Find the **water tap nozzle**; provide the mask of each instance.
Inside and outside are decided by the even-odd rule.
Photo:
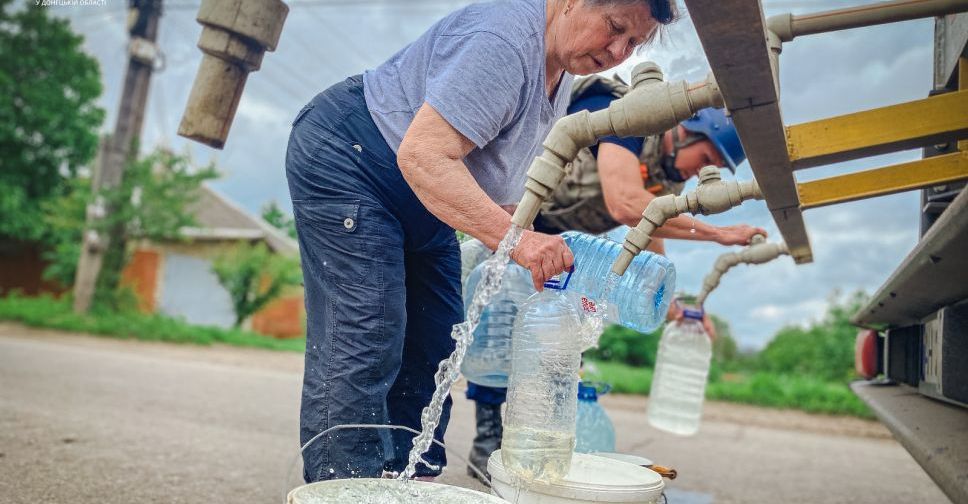
[[[215,0],[202,0],[196,19],[203,27],[197,46],[203,54],[178,130],[179,135],[219,149],[223,147],[236,112],[249,73],[260,69],[265,51],[272,51],[276,48],[289,8],[282,0],[253,0],[226,2]]]
[[[706,166],[699,172],[700,183],[695,191],[679,196],[667,195],[653,199],[646,208],[638,225],[630,230],[625,239],[622,252],[612,266],[612,272],[622,276],[636,255],[646,248],[651,241],[651,235],[669,219],[685,213],[709,215],[723,212],[749,199],[762,199],[763,197],[758,185],[755,181],[722,181],[719,168],[713,166]]]
[[[647,61],[638,64],[633,68],[632,73],[631,85],[632,89],[636,89],[643,85],[651,83],[659,83],[664,81],[664,75],[660,67],[655,62]]]

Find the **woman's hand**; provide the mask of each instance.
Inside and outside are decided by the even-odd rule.
[[[555,275],[571,268],[574,262],[574,257],[571,251],[560,236],[544,234],[525,230],[518,244],[511,252],[511,259],[531,272],[534,285],[537,291],[542,291],[544,282]]]
[[[749,225],[742,224],[740,225],[726,226],[717,228],[718,234],[716,241],[722,245],[749,245],[751,241],[752,236],[756,234],[760,234],[766,237],[768,233],[762,228],[749,226]]]

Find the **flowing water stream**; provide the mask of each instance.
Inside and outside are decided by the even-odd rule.
[[[483,309],[490,301],[491,297],[499,291],[511,252],[521,238],[523,229],[513,224],[493,255],[485,261],[484,271],[475,291],[471,304],[466,308],[466,320],[453,326],[452,337],[456,342],[456,348],[449,357],[441,362],[435,375],[436,388],[430,403],[423,410],[421,416],[421,433],[414,438],[406,469],[400,474],[399,479],[410,479],[415,475],[417,464],[422,462],[429,467],[433,467],[421,458],[433,443],[433,435],[439,423],[445,400],[448,396],[452,386],[460,376],[460,365],[473,339],[473,333],[479,323]]]

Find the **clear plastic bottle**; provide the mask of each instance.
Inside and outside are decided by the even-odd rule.
[[[606,315],[609,321],[643,332],[650,332],[663,323],[675,290],[676,271],[673,263],[663,256],[642,250],[635,258],[608,297],[609,311]],[[622,250],[622,245],[609,239],[576,232],[568,232],[561,234],[575,256],[575,270],[570,289],[600,303],[605,300],[601,299],[612,265]]]
[[[565,294],[565,289],[569,288],[567,276],[564,281],[549,281],[542,292],[533,295],[520,306],[512,340],[512,367],[509,381],[508,402],[501,453],[504,465],[517,480],[527,483],[535,480],[549,482],[560,480],[569,472],[575,440],[578,376],[581,358],[580,337],[577,333],[581,322],[574,303]]]
[[[474,238],[470,238],[460,244],[461,254],[461,280],[465,299],[467,296],[467,283],[469,275],[476,267],[494,253],[480,241]]]
[[[604,386],[600,393],[597,387],[591,384],[580,383],[578,390],[578,399],[576,417],[576,441],[575,452],[588,453],[602,452],[611,453],[615,451],[615,433],[614,426],[604,409],[598,401],[598,395],[607,393],[608,385]]]
[[[511,340],[513,327],[519,306],[535,292],[530,271],[514,263],[508,263],[501,288],[494,296],[489,304],[482,312],[479,324],[474,332],[473,340],[463,360],[461,371],[467,380],[476,384],[492,387],[507,387],[511,364]],[[467,307],[483,273],[484,265],[480,263],[470,274],[466,282],[464,303]]]
[[[712,344],[702,324],[703,311],[685,306],[683,319],[669,323],[663,333],[659,344],[648,406],[647,420],[654,428],[681,435],[692,435],[698,431],[701,421],[704,394],[712,353]]]

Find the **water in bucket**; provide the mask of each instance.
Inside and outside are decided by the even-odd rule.
[[[287,504],[410,504],[416,502],[423,504],[508,504],[504,500],[479,492],[463,488],[428,482],[414,481],[402,481],[394,479],[368,479],[353,479],[331,480],[305,485],[292,490],[287,497]]]

